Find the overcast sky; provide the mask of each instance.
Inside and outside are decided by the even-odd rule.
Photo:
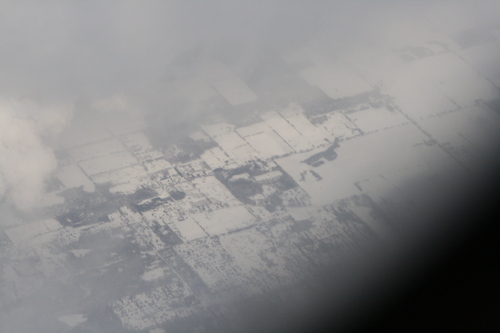
[[[495,14],[500,12],[499,3],[494,1],[469,2],[431,1],[251,1],[244,2],[236,1],[95,1],[37,2],[14,1],[0,3],[0,196],[19,207],[26,208],[38,200],[43,178],[55,168],[56,163],[47,139],[56,135],[70,120],[76,101],[86,101],[88,106],[96,101],[119,95],[134,108],[148,111],[165,103],[165,95],[159,86],[162,79],[176,64],[175,60],[195,47],[201,55],[196,61],[211,58],[227,58],[237,66],[249,66],[266,54],[279,54],[304,46],[320,47],[329,50],[352,50],[353,55],[403,40],[411,41],[418,29],[415,22],[425,17],[431,17],[430,26],[447,32],[495,21]]]
[[[315,1],[310,3],[295,1],[258,1],[254,2],[212,1],[157,1],[57,2],[14,2],[2,2],[0,16],[0,39],[2,46],[0,53],[1,78],[0,79],[1,95],[18,98],[67,99],[71,101],[82,96],[102,96],[116,91],[139,90],[144,86],[156,82],[167,68],[170,61],[183,52],[195,46],[203,46],[208,53],[224,53],[224,42],[243,48],[250,58],[264,48],[284,49],[306,43],[319,43],[323,41],[338,44],[360,44],[379,43],[400,34],[406,38],[411,37],[411,19],[437,11],[440,16],[463,22],[465,27],[469,21],[483,21],[492,15],[494,3],[454,2],[452,6],[448,2],[384,1],[375,3],[371,1]]]

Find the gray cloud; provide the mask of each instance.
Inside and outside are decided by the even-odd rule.
[[[11,100],[0,100],[0,198],[21,209],[30,208],[40,202],[40,196],[44,188],[44,178],[57,167],[57,162],[50,146],[44,141],[56,135],[68,121],[72,110],[67,106],[56,106],[44,107],[40,104],[29,101]]]
[[[3,94],[41,98],[70,99],[108,95],[117,91],[137,91],[146,86],[157,83],[173,59],[195,46],[201,46],[207,55],[222,56],[228,52],[225,46],[232,45],[238,48],[240,57],[254,58],[263,50],[273,49],[281,51],[307,43],[328,43],[338,46],[377,43],[398,33],[404,35],[411,27],[410,18],[426,14],[437,8],[446,13],[445,18],[467,15],[468,19],[483,20],[492,5],[486,2],[478,8],[470,3],[450,6],[446,1],[438,4],[388,1],[382,3],[334,1],[318,1],[313,3],[276,1],[272,2],[233,2],[227,1],[193,2],[119,2],[111,1],[104,4],[95,2],[76,2],[35,4],[31,3],[4,3],[0,16],[0,38],[2,45],[0,60],[2,71],[0,87]]]
[[[69,1],[43,3],[3,2],[0,11],[0,99],[9,101],[1,107],[3,161],[0,169],[3,184],[1,193],[10,193],[10,200],[24,207],[30,205],[20,203],[29,191],[35,198],[41,187],[41,180],[54,168],[55,162],[52,153],[41,137],[53,124],[37,125],[49,108],[51,113],[59,113],[52,105],[70,105],[52,120],[57,124],[67,117],[66,113],[76,101],[83,100],[95,105],[95,101],[112,96],[125,96],[131,105],[142,110],[164,110],[171,97],[160,83],[165,74],[177,66],[179,57],[184,59],[187,51],[198,48],[199,56],[193,60],[202,64],[207,59],[216,58],[231,62],[238,68],[250,67],[265,54],[277,54],[306,45],[313,45],[334,52],[349,48],[354,54],[402,38],[412,38],[412,17],[440,13],[444,25],[455,18],[476,22],[492,16],[498,6],[491,2],[482,2],[481,7],[468,2],[458,4],[447,2],[420,2],[318,1],[310,3],[296,1],[250,2],[217,1],[203,2],[160,1],[140,2],[130,1],[86,2]],[[18,165],[30,165],[36,153],[41,163],[20,173]],[[18,111],[16,104],[23,104],[23,109],[31,107],[30,111]],[[30,146],[33,152],[25,152],[23,146]],[[172,112],[168,116],[175,120],[178,115]],[[16,191],[17,186],[33,188]],[[27,99],[31,102],[16,102]]]

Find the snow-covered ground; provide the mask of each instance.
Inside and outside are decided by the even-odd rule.
[[[408,119],[407,119],[400,113],[396,111],[390,111],[386,108],[383,107],[379,108],[374,108],[368,107],[352,112],[347,115],[350,120],[361,130],[366,133],[382,130],[396,126],[402,125],[408,123]]]
[[[428,138],[414,126],[405,125],[374,133],[343,142],[336,150],[338,157],[332,161],[328,161],[317,167],[312,167],[302,162],[319,150],[303,154],[298,154],[275,160],[311,197],[313,205],[323,205],[352,195],[364,193],[356,185],[356,183],[382,176],[388,178],[395,174],[402,174],[402,178],[409,178],[417,172],[424,172],[432,165],[440,164],[442,160],[450,159],[448,155],[437,146],[427,146],[422,143]],[[389,182],[388,189],[398,184]]]
[[[276,156],[281,156],[293,152],[293,149],[268,125],[264,122],[260,122],[249,126],[238,128],[237,131],[259,154],[260,158],[269,159]]]
[[[192,215],[193,219],[211,236],[218,235],[250,226],[256,222],[255,217],[243,206],[238,206],[217,210],[210,212],[197,213]]]
[[[63,183],[66,188],[70,188],[83,186],[83,191],[91,192],[95,191],[95,186],[92,182],[82,171],[77,165],[70,165],[64,167],[57,171],[57,176],[59,180]]]
[[[84,323],[87,319],[85,315],[81,314],[69,314],[71,315],[66,315],[58,317],[58,320],[61,321],[70,327],[74,327],[79,325],[80,324]]]

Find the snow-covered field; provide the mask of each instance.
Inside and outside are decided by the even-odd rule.
[[[255,223],[255,217],[243,206],[237,206],[213,211],[194,214],[192,216],[197,223],[211,236],[223,234],[232,231],[247,227]]]
[[[17,244],[28,243],[32,241],[35,237],[39,236],[56,231],[62,228],[61,224],[57,220],[53,219],[46,220],[42,220],[10,228],[4,230],[6,234],[10,240]]]
[[[383,107],[375,109],[376,108],[369,108],[358,110],[347,115],[350,120],[361,130],[365,133],[368,133],[408,123],[408,120],[400,113],[396,111],[390,111]]]
[[[133,154],[138,160],[143,161],[147,161],[153,159],[157,159],[163,157],[163,155],[161,152],[154,149],[149,142],[148,138],[145,136],[143,132],[137,132],[132,134],[120,137],[120,140]]]
[[[244,164],[240,160],[235,158],[235,156],[230,156],[225,153],[220,147],[217,147],[207,150],[201,155],[201,159],[213,170],[225,167],[230,168],[234,168],[238,166]]]
[[[258,156],[258,153],[243,139],[234,131],[234,125],[223,123],[218,123],[210,125],[202,126],[203,130],[217,143],[224,152],[222,156],[216,149],[212,149],[213,154],[216,158],[214,161],[212,156],[208,155],[206,163],[210,165],[215,164],[219,161],[234,160],[238,163],[246,162]]]
[[[415,172],[428,170],[430,166],[440,164],[442,160],[450,159],[438,146],[428,146],[423,143],[426,138],[419,130],[412,126],[405,125],[374,133],[343,142],[336,150],[338,156],[335,160],[327,162],[317,167],[312,167],[302,162],[316,151],[295,155],[275,160],[311,197],[313,205],[323,205],[350,196],[363,193],[354,183],[380,177],[388,178],[392,175],[401,173],[403,177],[411,177]],[[398,184],[394,182],[390,187]]]
[[[246,127],[237,128],[237,132],[258,152],[260,157],[265,159],[269,159],[275,156],[281,156],[293,152],[293,149],[286,143],[283,140],[279,135],[264,122],[260,122]]]
[[[500,138],[500,117],[483,104],[499,97],[500,77],[500,47],[494,38],[472,46],[457,37],[468,24],[431,16],[432,28],[427,21],[408,25],[406,30],[390,29],[384,42],[365,47],[327,44],[296,50],[280,57],[241,64],[228,53],[226,64],[208,59],[183,72],[190,58],[171,71],[159,70],[160,90],[145,97],[161,98],[150,105],[159,105],[175,94],[174,102],[203,113],[172,141],[157,149],[148,140],[147,113],[163,111],[146,111],[119,95],[89,103],[89,112],[75,112],[73,120],[55,141],[56,169],[47,177],[42,201],[31,214],[10,210],[8,199],[0,203],[0,241],[6,262],[0,280],[0,307],[7,309],[0,321],[10,316],[11,306],[19,318],[36,307],[46,288],[68,287],[69,302],[84,304],[49,313],[62,332],[81,325],[81,331],[93,330],[99,317],[93,310],[110,307],[116,316],[111,323],[124,329],[160,333],[168,330],[168,320],[183,325],[180,319],[203,310],[219,314],[221,299],[277,291],[304,281],[315,265],[338,263],[349,250],[365,247],[365,243],[398,240],[408,221],[426,222],[428,216],[452,200],[459,183],[482,171]],[[404,16],[390,23],[394,27],[406,25]],[[64,304],[56,296],[48,302]],[[83,200],[69,207],[82,194]],[[500,36],[498,28],[491,35]]]
[[[500,139],[500,134],[497,129],[500,128],[500,120],[498,116],[491,111],[487,109],[479,107],[470,107],[460,110],[431,119],[423,120],[420,122],[424,129],[430,133],[437,141],[447,146],[450,153],[471,171],[474,172],[481,170],[481,166],[484,166],[485,159],[495,155],[496,144]]]
[[[313,148],[313,146],[305,136],[300,133],[276,111],[270,111],[259,115],[265,121],[267,125],[275,131],[289,146],[293,148],[295,152],[307,151]]]
[[[115,169],[111,171],[98,174],[91,177],[94,182],[98,184],[102,184],[111,183],[112,185],[111,192],[132,193],[142,184],[150,184],[150,179],[148,175],[143,168],[139,165],[133,165],[133,166],[120,169]]]
[[[301,134],[305,138],[315,147],[318,147],[327,144],[326,140],[330,135],[320,127],[315,127],[304,115],[304,110],[297,104],[291,104],[286,108],[279,110],[279,112],[283,118]]]
[[[500,66],[498,65],[500,62],[500,45],[493,43],[489,43],[485,44],[479,45],[473,47],[461,50],[458,53],[469,65],[480,73],[484,77],[488,79],[498,87],[500,87]]]
[[[208,236],[206,232],[189,216],[185,216],[182,220],[173,219],[168,223],[171,228],[180,236],[182,240],[186,242],[190,242],[190,241]]]
[[[84,161],[80,163],[81,166],[84,171],[91,176],[106,172],[114,171],[128,167],[138,163],[136,159],[126,151],[120,151],[120,152],[112,154],[102,156]]]
[[[76,148],[69,151],[71,155],[75,161],[79,162],[112,154],[124,151],[125,147],[123,145],[119,140],[112,138],[114,139],[107,140],[97,143]]]
[[[66,315],[58,317],[58,320],[64,323],[70,327],[74,327],[80,325],[78,324],[84,323],[87,319],[85,315],[81,314],[69,314],[71,315]]]
[[[258,156],[258,153],[246,142],[237,134],[237,133],[233,132],[228,134],[219,136],[215,139],[214,139],[224,151],[228,155],[239,161],[246,162],[251,160]]]
[[[320,123],[316,124],[316,127],[320,128],[327,133],[327,138],[332,142],[336,139],[343,139],[350,138],[359,134],[359,131],[356,125],[350,120],[340,111],[335,111],[329,113],[325,115],[325,119]]]
[[[458,57],[450,52],[432,57],[428,57],[412,63],[394,78],[394,82],[390,87],[386,87],[386,92],[394,97],[396,104],[415,118],[423,118],[429,114],[436,114],[443,111],[452,110],[458,107],[465,107],[474,103],[478,99],[489,100],[498,97],[498,91],[482,76]]]
[[[216,177],[212,176],[202,177],[193,180],[192,183],[195,188],[212,201],[218,202],[231,205],[236,205],[240,203],[231,193]]]
[[[66,188],[71,188],[83,186],[83,190],[87,192],[91,192],[95,191],[95,186],[93,182],[87,177],[77,165],[73,164],[71,165],[65,166],[59,169],[56,174],[59,180],[63,183]]]

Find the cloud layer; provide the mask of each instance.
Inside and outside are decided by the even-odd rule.
[[[469,23],[488,22],[500,8],[497,2],[481,2],[481,7],[473,2],[433,2],[385,1],[376,3],[365,1],[316,1],[312,3],[283,1],[261,2],[212,1],[206,2],[157,1],[139,2],[133,1],[32,3],[18,2],[2,3],[0,13],[0,150],[0,193],[17,206],[27,208],[37,199],[44,179],[56,166],[52,150],[42,137],[55,133],[69,118],[68,111],[75,102],[85,100],[89,106],[109,108],[134,108],[154,111],[166,109],[169,97],[160,84],[167,73],[177,66],[179,59],[187,60],[186,52],[196,49],[199,54],[195,61],[201,62],[210,58],[219,58],[241,68],[250,67],[265,54],[276,54],[310,44],[335,51],[349,48],[354,53],[364,52],[373,46],[413,37],[412,17],[437,14],[436,21],[449,28],[457,21],[466,28]],[[178,116],[167,109],[172,121]],[[52,105],[68,105],[63,108]]]
[[[70,109],[66,107],[44,107],[35,102],[10,100],[0,100],[0,200],[5,201],[9,204],[13,204],[21,209],[27,209],[38,203],[43,190],[45,177],[58,166],[52,148],[43,141],[49,139],[58,133],[67,122],[70,116]]]

